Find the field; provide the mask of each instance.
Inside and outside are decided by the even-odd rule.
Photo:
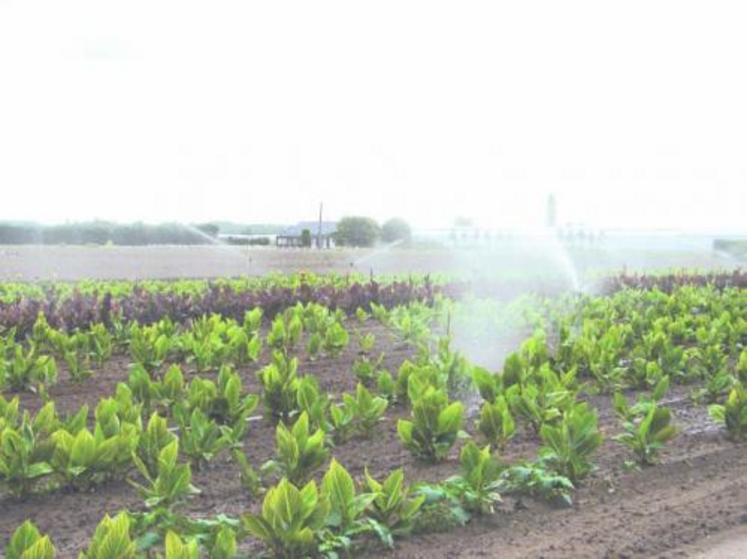
[[[0,292],[0,506],[0,546],[28,519],[48,540],[28,527],[16,540],[51,558],[50,540],[61,557],[136,557],[166,553],[166,557],[302,557],[311,555],[381,557],[718,557],[738,545],[746,519],[747,397],[741,384],[747,379],[747,276],[740,275],[621,277],[598,295],[477,300],[441,279],[435,285],[415,275],[404,282],[340,276],[285,276],[212,285],[202,281],[140,284],[95,282],[43,291],[33,284],[15,284]],[[285,477],[298,487],[314,482],[320,496],[307,515],[289,493]],[[409,494],[365,483],[367,473],[380,482],[401,467]],[[271,523],[271,500],[295,516],[294,531]],[[92,547],[108,538],[132,550],[108,556]],[[131,512],[129,527],[104,520],[123,510]],[[308,439],[300,434],[306,420],[317,434]],[[201,493],[191,494],[185,475]]]
[[[0,281],[14,281],[104,279],[153,279],[234,277],[244,275],[263,275],[271,272],[290,273],[302,271],[347,273],[352,272],[383,274],[436,273],[525,279],[540,276],[567,279],[567,265],[557,246],[516,240],[487,247],[399,249],[339,249],[321,251],[293,249],[253,248],[217,245],[124,247],[118,246],[0,246]],[[690,268],[707,269],[735,267],[733,258],[712,252],[707,240],[686,243],[674,238],[656,241],[650,247],[644,239],[633,242],[611,242],[590,246],[571,246],[567,250],[573,265],[582,276],[588,273],[618,271],[624,268],[641,271]]]

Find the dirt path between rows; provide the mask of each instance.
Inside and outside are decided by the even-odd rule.
[[[573,509],[553,510],[546,506],[524,500],[522,510],[506,512],[489,521],[478,523],[461,532],[413,538],[402,544],[394,556],[401,559],[492,557],[510,558],[691,557],[714,559],[741,550],[735,557],[747,557],[746,535],[747,509],[747,447],[726,442],[717,431],[709,430],[693,436],[684,435],[679,441],[680,449],[663,464],[643,471],[626,473],[598,472],[596,478],[578,491]],[[739,539],[729,538],[712,547],[713,536],[740,526]]]

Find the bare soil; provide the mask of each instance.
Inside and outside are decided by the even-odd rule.
[[[552,246],[525,246],[520,242],[477,248],[389,248],[363,249],[337,248],[329,250],[279,249],[272,247],[243,247],[224,245],[175,246],[61,246],[39,245],[0,246],[0,281],[72,280],[91,279],[143,279],[210,278],[246,275],[263,275],[273,271],[286,273],[301,271],[346,273],[352,271],[381,274],[432,273],[463,274],[471,278],[501,279],[501,283],[529,277],[569,281],[570,265],[581,277],[588,272],[591,278],[603,271],[666,269],[693,269],[734,268],[735,260],[705,248],[682,250],[674,238],[671,247],[658,249],[599,245],[572,247],[564,255],[564,249]]]
[[[576,490],[573,508],[559,509],[533,499],[506,497],[497,514],[449,532],[414,536],[398,543],[395,551],[372,550],[367,557],[417,558],[528,557],[560,558],[573,557],[719,557],[708,550],[743,548],[747,511],[747,446],[727,442],[721,430],[709,420],[704,406],[695,406],[688,397],[689,388],[676,387],[669,398],[682,434],[664,450],[659,465],[635,472],[622,468],[628,452],[610,439],[619,429],[607,397],[592,397],[592,404],[600,410],[600,425],[606,439],[595,458],[599,468]],[[27,517],[52,536],[62,558],[76,557],[105,513],[113,514],[122,509],[140,510],[143,502],[127,482],[111,482],[89,493],[62,491],[32,497],[19,502],[0,495],[0,543]],[[332,454],[358,478],[366,466],[377,478],[402,465],[408,481],[438,481],[456,472],[458,449],[454,448],[447,461],[434,466],[418,462],[401,446],[396,433],[396,420],[407,415],[406,409],[393,407],[371,440],[353,440],[334,449]],[[206,469],[194,473],[194,483],[203,491],[186,506],[190,514],[202,517],[223,513],[235,516],[259,506],[241,489],[236,469],[225,454],[212,461]],[[90,379],[78,385],[70,382],[63,367],[59,384],[50,389],[60,411],[69,412],[86,402],[93,408],[98,400],[111,394],[117,382],[127,377],[128,356],[116,356]],[[323,388],[335,394],[355,389],[356,380],[350,368],[358,350],[353,337],[349,348],[337,359],[320,358],[314,361],[301,354],[300,372],[317,376]],[[255,466],[272,457],[274,445],[274,427],[268,421],[253,421],[244,449]],[[369,324],[364,328],[377,334],[376,352],[386,352],[385,366],[394,372],[413,350],[395,344],[387,331]],[[521,433],[509,445],[504,457],[508,462],[534,457],[539,443],[531,434]],[[248,390],[257,391],[256,365],[240,369]],[[32,412],[42,404],[36,396],[23,394],[21,403]],[[474,432],[471,419],[467,429]]]

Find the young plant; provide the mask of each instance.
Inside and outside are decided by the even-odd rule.
[[[122,475],[131,464],[131,457],[137,445],[139,432],[135,426],[129,423],[123,425],[119,432],[107,437],[98,423],[93,434],[87,429],[82,429],[74,436],[63,429],[58,430],[52,437],[55,445],[51,462],[54,469],[66,482],[77,487],[86,488],[106,480]]]
[[[739,441],[747,439],[747,392],[741,382],[737,382],[732,389],[723,405],[714,404],[709,407],[709,413],[713,419],[725,425],[729,438],[735,441]]]
[[[358,434],[366,438],[371,436],[374,429],[383,416],[387,408],[388,404],[387,400],[377,396],[373,396],[360,382],[357,386],[355,395],[347,394],[343,394],[343,406],[348,409],[346,415],[351,415],[352,428]]]
[[[454,402],[449,404],[446,392],[430,386],[413,402],[412,421],[404,420],[399,420],[397,426],[398,433],[401,441],[414,455],[420,459],[431,462],[436,462],[444,459],[460,435],[463,421],[464,408],[461,402]]]
[[[268,545],[274,557],[281,559],[301,559],[314,555],[317,548],[316,533],[322,529],[329,514],[330,507],[326,497],[320,497],[315,482],[311,481],[300,490],[284,477],[277,486],[270,488],[264,499],[261,513],[243,515],[242,522],[244,529],[251,535],[259,539]]]
[[[68,369],[69,374],[73,382],[80,382],[90,377],[92,373],[89,354],[81,350],[71,349],[65,351],[63,356]]]
[[[196,540],[192,539],[185,542],[174,532],[170,530],[167,533],[165,538],[164,547],[165,555],[163,559],[198,559],[200,558],[198,543]]]
[[[27,520],[13,533],[5,549],[5,553],[4,557],[7,559],[54,559],[56,556],[56,551],[50,539],[47,535],[42,535],[36,527],[31,521]]]
[[[298,362],[297,358],[288,359],[281,352],[273,352],[273,362],[256,373],[262,386],[262,398],[267,416],[287,421],[297,407],[298,378],[297,373]]]
[[[644,416],[636,420],[624,422],[625,432],[615,437],[615,440],[630,448],[635,453],[637,461],[640,465],[650,465],[655,463],[655,456],[668,440],[674,437],[677,429],[671,424],[671,414],[670,409],[653,404]]]
[[[13,496],[20,498],[30,493],[36,483],[53,472],[52,466],[39,455],[41,446],[36,434],[26,415],[18,429],[7,425],[0,433],[0,481]]]
[[[297,396],[298,409],[302,412],[308,413],[310,428],[315,429],[321,428],[326,431],[328,427],[327,415],[330,408],[330,402],[327,394],[322,393],[317,378],[311,374],[300,379],[298,383]]]
[[[558,501],[567,507],[572,505],[571,491],[575,488],[568,478],[549,471],[539,461],[511,466],[505,470],[502,477],[502,488],[505,493],[513,493],[526,494],[544,499],[551,502]]]
[[[137,546],[131,535],[131,521],[128,513],[122,512],[113,518],[106,515],[98,525],[86,551],[80,553],[79,559],[138,559]]]
[[[371,353],[375,344],[376,338],[373,333],[369,333],[362,335],[358,334],[359,353],[366,355]]]
[[[321,488],[321,494],[329,504],[329,513],[326,520],[326,525],[331,533],[326,539],[324,547],[326,551],[333,552],[337,549],[349,550],[351,545],[351,539],[355,535],[368,530],[370,525],[363,520],[363,514],[376,497],[376,493],[363,493],[357,494],[354,481],[346,469],[333,458],[329,467],[323,478]]]
[[[57,379],[57,368],[54,358],[47,356],[38,356],[36,347],[32,344],[27,352],[20,344],[15,344],[10,359],[0,359],[0,389],[7,389],[15,391],[45,391],[47,387],[55,383]]]
[[[189,414],[182,410],[175,410],[175,418],[179,427],[179,438],[182,444],[182,451],[191,461],[194,466],[199,469],[227,447],[229,443],[219,425],[197,407]]]
[[[211,402],[207,411],[210,416],[221,424],[234,427],[244,426],[249,416],[256,408],[259,402],[259,397],[253,394],[244,394],[241,377],[231,367],[223,365],[220,369],[218,377],[216,398]]]
[[[380,396],[391,402],[395,400],[396,394],[396,384],[390,372],[386,370],[383,370],[378,373],[377,380],[377,390]]]
[[[251,335],[259,333],[262,321],[263,311],[261,307],[256,307],[253,309],[244,313],[243,328]]]
[[[400,468],[394,471],[382,482],[375,480],[366,469],[365,476],[366,484],[370,493],[374,494],[368,514],[368,521],[373,527],[375,532],[386,546],[393,548],[393,537],[406,536],[412,532],[415,520],[425,501],[425,495],[412,496],[410,488],[404,484],[404,471]]]
[[[148,326],[141,326],[134,322],[130,328],[130,340],[129,345],[130,353],[134,363],[142,365],[149,372],[153,372],[162,365],[170,353],[175,347],[177,339],[168,333],[169,328],[164,328],[164,325],[155,324]]]
[[[376,378],[384,358],[384,354],[381,354],[377,359],[372,360],[367,356],[362,356],[355,360],[352,367],[353,372],[359,381],[370,386]]]
[[[249,493],[250,497],[255,497],[260,494],[262,489],[261,478],[259,474],[249,461],[244,453],[238,449],[234,449],[232,452],[233,459],[239,470],[242,487]]]
[[[334,357],[338,356],[347,346],[349,342],[349,334],[339,322],[335,322],[326,329],[322,342],[323,349],[329,356]]]
[[[160,451],[157,464],[155,477],[143,461],[134,455],[133,459],[139,472],[147,480],[147,485],[142,485],[131,481],[130,483],[139,490],[146,504],[150,508],[162,507],[168,510],[183,502],[191,496],[199,493],[199,490],[192,485],[191,480],[192,475],[189,464],[178,464],[179,442],[176,438]]]
[[[473,366],[471,375],[474,384],[484,401],[489,402],[494,402],[501,392],[501,377],[492,373],[486,369],[478,366]]]
[[[364,324],[370,317],[370,314],[365,311],[366,310],[360,307],[356,307],[355,315],[360,324]]]
[[[141,433],[136,451],[136,455],[142,465],[152,478],[157,476],[158,472],[160,456],[163,449],[173,442],[177,440],[176,436],[168,430],[168,424],[166,419],[154,412],[149,419],[146,429]]]
[[[514,436],[516,429],[515,422],[505,398],[499,395],[493,402],[487,401],[482,406],[477,426],[490,445],[495,447],[502,451],[505,447],[508,441]]]
[[[327,520],[327,525],[339,533],[349,533],[360,520],[363,514],[376,497],[376,493],[366,493],[356,494],[355,484],[348,471],[333,458],[328,469],[323,478],[321,486],[321,494],[329,502],[330,510]]]
[[[470,440],[462,449],[460,456],[461,471],[459,475],[449,478],[445,483],[448,490],[458,497],[467,511],[483,514],[492,514],[496,503],[501,502],[501,497],[498,491],[500,486],[500,478],[503,468],[492,454],[489,445],[481,450]]]
[[[105,362],[111,358],[113,352],[114,340],[112,335],[103,324],[97,323],[92,326],[90,330],[91,348],[91,354],[97,366],[101,367]]]
[[[542,462],[556,472],[574,482],[582,478],[590,472],[592,468],[589,458],[601,444],[602,438],[597,426],[597,414],[589,408],[588,404],[583,402],[576,404],[565,412],[559,422],[555,425],[546,424],[540,429],[540,434],[543,444],[539,451]]]
[[[307,351],[309,355],[310,359],[315,360],[318,356],[320,352],[323,340],[322,335],[318,332],[313,332],[309,337],[307,345]]]
[[[276,458],[268,463],[267,468],[278,471],[293,483],[299,484],[307,480],[316,469],[324,463],[328,456],[328,452],[325,447],[325,432],[318,428],[314,433],[310,433],[308,415],[303,411],[290,430],[282,423],[278,424],[276,430]]]

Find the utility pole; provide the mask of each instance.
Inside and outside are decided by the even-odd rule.
[[[322,249],[322,222],[323,206],[323,202],[320,202],[319,215],[319,219],[317,237],[317,247],[318,249]]]

